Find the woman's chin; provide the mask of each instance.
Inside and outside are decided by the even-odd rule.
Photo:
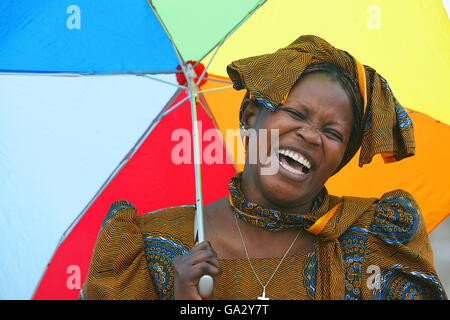
[[[295,184],[278,173],[278,174],[271,176],[260,175],[260,183],[261,192],[266,200],[274,206],[282,208],[296,207],[310,201],[310,198],[314,198],[313,192],[309,192],[309,186],[300,183],[297,180]]]

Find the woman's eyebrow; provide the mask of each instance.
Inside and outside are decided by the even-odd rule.
[[[281,108],[288,108],[294,110],[292,111],[303,112],[304,116],[309,116],[310,112],[308,107],[305,105],[301,103],[295,102],[294,103],[290,102],[292,103],[282,105]],[[300,107],[300,109],[297,108]]]
[[[306,117],[309,117],[310,113],[310,108],[305,104],[301,102],[296,104],[299,106],[300,106],[301,110],[299,111],[302,111]]]
[[[298,111],[300,111],[303,112],[306,117],[309,117],[310,113],[310,107],[308,107],[308,105],[303,102],[295,103],[302,109]],[[342,121],[338,120],[331,120],[327,122],[326,125],[337,125],[345,129],[346,128],[346,124]]]
[[[336,125],[343,128],[344,129],[346,129],[346,123],[340,120],[330,120],[324,125],[332,125],[330,126]],[[299,105],[302,109],[302,110],[305,114],[306,117],[309,117],[310,111],[309,107],[306,105],[302,103],[299,104]]]
[[[332,121],[328,121],[327,124],[328,125],[337,125],[345,128],[345,123],[341,121],[330,120]]]
[[[310,109],[307,105],[303,103],[299,103],[299,105],[305,112],[309,113],[309,109]]]
[[[303,103],[299,103],[299,105],[304,113],[306,114],[304,115],[308,117],[310,113],[310,109],[307,105]],[[328,125],[338,125],[344,127],[345,127],[345,123],[339,120],[331,120],[326,123]]]

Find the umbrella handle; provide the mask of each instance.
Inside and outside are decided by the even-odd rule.
[[[199,282],[197,286],[199,294],[202,298],[203,300],[207,300],[207,298],[211,296],[213,289],[214,282],[212,276],[208,275],[203,275],[199,280]],[[198,237],[199,242],[205,241],[204,240],[204,233],[203,228],[198,228],[199,221],[198,220],[199,216],[196,216],[194,227],[194,237]],[[196,212],[196,215],[201,214],[200,212]],[[201,223],[199,224],[202,224],[202,220]]]
[[[203,275],[200,279],[198,285],[198,290],[199,294],[204,300],[211,296],[213,289],[213,280],[212,276],[208,275]]]
[[[199,280],[197,287],[199,294],[203,300],[207,300],[208,297],[211,296],[213,289],[213,278],[209,275],[203,275]],[[194,225],[194,242],[199,243],[205,241],[202,215],[203,213],[202,207],[197,207],[196,213]]]

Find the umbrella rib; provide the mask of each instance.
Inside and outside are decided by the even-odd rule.
[[[98,197],[114,178],[118,173],[127,163],[129,159],[133,156],[136,151],[142,144],[153,130],[156,125],[158,124],[161,119],[168,111],[156,117],[138,140],[133,147],[120,162],[103,184],[94,196],[88,203],[78,216],[75,218],[71,224],[65,231],[58,242],[57,247],[63,242],[70,233],[75,226],[84,215],[91,206],[97,199]],[[167,108],[179,95],[181,90],[178,90],[172,97],[163,109],[163,110]],[[176,107],[187,99],[187,96],[174,106]],[[170,111],[174,109],[171,107]]]
[[[176,84],[169,81],[164,80],[160,79],[147,75],[140,75],[143,77],[153,80],[161,82],[169,85],[174,86],[181,89],[187,89],[187,87],[182,85]]]
[[[415,110],[404,107],[405,111],[409,113],[417,114],[417,115],[425,117],[433,121],[439,122],[441,124],[446,125],[444,126],[450,127],[450,125],[446,123],[436,119],[433,117],[427,114],[423,113],[419,111],[415,111]]]
[[[183,103],[187,100],[190,99],[191,95],[187,95],[186,97],[181,100],[169,109],[167,110],[163,113],[161,115],[159,118],[162,118],[163,117],[174,110]]]
[[[229,31],[222,39],[218,44],[216,47],[213,55],[199,78],[196,83],[197,87],[203,78],[206,72],[216,55],[219,49],[223,44],[231,35],[238,28],[262,5],[266,0],[260,2],[258,6],[256,7],[245,16],[243,20],[242,20]],[[198,65],[203,58],[202,57],[194,66],[194,68]]]
[[[229,84],[234,84],[230,81],[217,79],[205,77],[202,79],[209,81],[224,83]]]
[[[266,0],[261,0],[257,6],[250,10],[246,16],[236,25],[229,31],[219,43],[223,43],[224,42],[244,23],[264,4],[268,1]],[[201,57],[197,63],[197,64],[194,65],[194,67],[209,54],[214,50],[214,47],[207,52],[207,53]]]
[[[203,90],[198,93],[200,93],[204,94],[205,93],[217,91],[231,89],[233,89],[233,86],[228,86],[224,87],[216,88],[213,89]]]
[[[66,71],[53,71],[49,72],[41,71],[31,71],[23,70],[16,72],[9,70],[0,70],[0,75],[19,75],[42,76],[66,76],[70,77],[70,76],[74,77],[83,76],[100,76],[123,75],[136,75],[141,76],[139,75],[154,74],[174,74],[183,72],[179,70],[172,70],[150,71],[137,71],[133,72],[129,71],[119,72],[80,72],[72,71],[74,72]]]
[[[196,86],[198,86],[203,78],[206,72],[213,60],[217,53],[219,49],[222,45],[226,39],[225,37],[219,44],[216,48],[214,53],[207,65],[203,71],[201,75],[197,81],[196,84]]]
[[[142,136],[141,136],[133,147],[120,162],[116,168],[112,172],[108,177],[94,196],[87,204],[76,218],[72,222],[62,235],[59,240],[54,251],[55,252],[64,241],[78,223],[104,190],[109,184],[117,175],[128,162],[134,154],[151,133],[164,115],[160,115],[155,118],[147,129]],[[179,95],[181,90],[177,90],[175,93],[163,109],[163,110],[167,108]],[[37,284],[32,295],[33,297],[42,280],[44,275],[41,275],[40,279]],[[54,256],[54,253],[48,263],[48,265]],[[184,98],[183,101],[184,101],[188,98]],[[179,102],[177,105],[181,103]]]
[[[165,24],[163,22],[161,18],[151,0],[146,0],[147,3],[153,12],[158,21],[165,32],[171,44],[178,59],[180,63],[180,65],[184,65],[185,64],[184,60],[179,51],[175,43],[172,38],[171,34],[169,33],[167,28]]]

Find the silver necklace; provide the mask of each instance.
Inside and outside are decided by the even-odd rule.
[[[262,295],[256,298],[259,300],[269,300],[269,299],[266,295],[266,288],[281,265],[283,261],[295,243],[299,236],[301,232],[301,230],[299,230],[299,231],[291,244],[280,261],[278,265],[265,285],[263,285],[258,276],[252,264],[242,235],[236,215],[234,215],[234,216],[236,223],[246,255],[248,262],[256,278],[263,289]]]

